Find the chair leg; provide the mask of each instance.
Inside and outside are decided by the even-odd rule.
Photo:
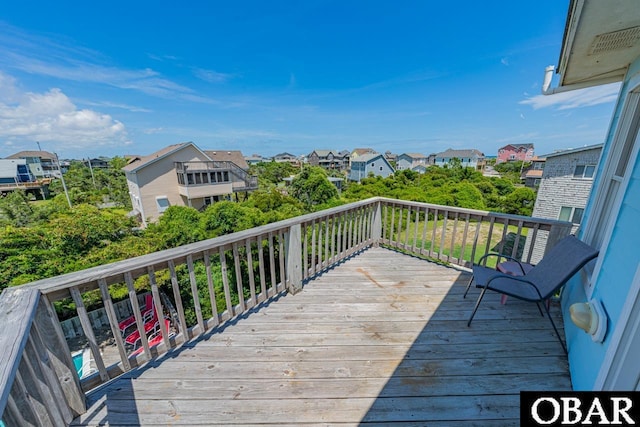
[[[465,291],[463,295],[463,298],[466,298],[468,292],[473,282],[474,278],[474,276],[472,275],[468,283]]]
[[[568,355],[568,351],[566,346],[562,339],[556,326],[554,321],[553,320],[548,307],[546,304],[543,304],[547,313],[548,318],[549,318],[555,333],[566,355]]]
[[[536,302],[537,307],[542,317],[544,317],[544,314],[541,307],[540,308],[540,303],[538,302]]]
[[[487,289],[488,288],[484,287],[481,292],[479,296],[473,311],[468,321],[468,322],[467,326],[469,327],[477,311],[481,301]]]

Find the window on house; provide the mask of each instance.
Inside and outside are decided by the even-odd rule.
[[[192,173],[188,173],[190,174],[187,174],[187,184],[189,185],[193,185],[194,183],[194,178]]]
[[[516,156],[513,154],[512,154],[508,157],[512,160],[515,160]]]
[[[574,170],[574,178],[593,179],[593,178],[595,171],[595,165],[576,165],[575,169]]]
[[[383,169],[382,165],[381,167],[380,165],[379,170],[382,171]]]
[[[156,203],[158,211],[158,213],[163,213],[170,205],[169,201],[167,197],[168,196],[157,196],[156,199]]]
[[[584,210],[583,208],[578,208],[562,206],[560,212],[558,219],[562,221],[569,221],[575,224],[579,224],[581,223]]]

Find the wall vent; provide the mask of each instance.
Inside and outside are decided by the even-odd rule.
[[[632,47],[640,42],[640,25],[632,28],[597,35],[594,40],[589,51],[589,55],[600,54]]]

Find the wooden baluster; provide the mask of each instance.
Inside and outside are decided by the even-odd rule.
[[[203,252],[203,257],[207,279],[208,288],[211,307],[212,313],[212,327],[217,326],[220,322],[219,316],[217,308],[217,300],[216,296],[211,263],[210,254],[208,250]]]
[[[228,274],[228,270],[227,266],[225,248],[220,246],[219,253],[221,268],[223,287],[225,296],[226,308],[227,313],[229,318],[233,318],[236,314],[232,301],[230,288]]]
[[[113,336],[115,340],[123,367],[125,371],[129,371],[131,368],[126,352],[120,330],[118,324],[119,324],[112,300],[109,292],[107,283],[105,279],[99,279],[98,282],[104,306],[109,322]]]
[[[457,232],[457,228],[459,217],[459,213],[455,211],[454,220],[454,224],[451,237],[451,243],[449,253],[447,257],[447,261],[450,262],[452,258],[453,260],[454,258],[455,243]]]
[[[187,257],[187,264],[191,288],[191,292],[193,297],[194,304],[194,308],[196,315],[197,323],[200,329],[200,334],[202,334],[206,331],[204,321],[202,310],[200,302],[198,286],[195,271],[193,257],[190,253]]]
[[[275,261],[275,245],[273,233],[269,232],[268,234],[269,250],[270,276],[271,276],[271,290],[273,291],[273,295],[277,294],[276,268]]]
[[[185,342],[192,338],[189,334],[189,330],[186,322],[181,294],[174,261],[169,259],[168,264],[173,294],[175,303],[175,307],[178,315],[178,320],[180,324],[180,331],[182,334],[182,338]]]
[[[465,224],[463,234],[462,242],[460,250],[460,255],[458,261],[458,265],[463,266],[467,265],[465,263],[464,255],[466,251],[466,247],[469,228],[470,222],[470,215],[468,212],[465,216]]]
[[[305,223],[302,228],[303,243],[303,278],[306,279],[309,277],[309,273],[308,250],[308,228]]]
[[[284,240],[285,242],[284,231],[280,231],[278,237],[279,258],[280,280],[278,292],[280,292],[286,289],[286,283],[287,279],[285,269],[285,261],[286,263],[285,255]]]
[[[314,219],[311,224],[311,253],[310,274],[313,275],[316,271],[316,222]],[[306,237],[305,240],[306,242]]]
[[[432,229],[432,237],[431,239],[429,253],[429,257],[434,257],[436,244],[437,227],[438,221],[438,209],[436,208],[434,212],[433,222]]]
[[[136,328],[140,335],[141,339],[141,343],[144,349],[144,353],[149,360],[151,357],[148,341],[144,332],[144,325],[139,304],[134,286],[134,282],[132,276],[130,272],[127,272],[124,274],[125,282],[127,285],[129,296],[130,303],[132,307],[134,317],[136,321]]]
[[[537,235],[539,230],[540,224],[536,222],[533,228],[533,232],[530,237],[530,243],[528,253],[525,262],[530,263],[531,263],[531,259],[536,246]]]
[[[164,321],[164,312],[159,289],[157,284],[154,267],[150,266],[147,270],[148,270],[148,276],[150,280],[151,291],[153,298],[156,315],[160,331],[163,338],[163,341],[166,347],[167,351],[171,348],[168,332],[166,325]],[[140,336],[143,341],[148,341],[145,333]]]
[[[239,254],[238,245],[235,241],[232,246],[232,250],[234,262],[236,281],[236,287],[239,303],[240,312],[246,311],[245,299],[243,291],[243,286]]]
[[[424,255],[425,253],[425,248],[427,236],[428,226],[429,222],[428,218],[429,214],[429,208],[425,206],[424,213],[424,222],[421,245],[420,254]]]
[[[252,251],[252,247],[251,238],[247,238],[245,242],[245,247],[247,259],[247,264],[249,279],[249,284],[251,300],[251,306],[257,305],[257,301],[256,292],[254,272]]]
[[[100,375],[102,382],[107,382],[110,378],[105,367],[97,340],[94,333],[87,311],[78,288],[74,286],[69,289],[71,296],[74,301],[83,332],[88,341],[92,354]]]
[[[263,251],[264,247],[263,248],[264,235],[260,235],[257,239],[257,248],[259,267],[260,285],[261,289],[258,298],[260,302],[264,301],[269,298],[268,291],[266,283],[265,270],[264,255]]]
[[[515,237],[512,251],[511,256],[515,258],[517,258],[519,245],[523,226],[523,221],[519,219],[518,223],[518,227],[516,237]]]

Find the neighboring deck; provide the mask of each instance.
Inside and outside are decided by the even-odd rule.
[[[503,306],[498,295],[487,295],[470,329],[465,325],[478,293],[474,289],[466,299],[461,298],[470,274],[385,249],[369,249],[309,282],[299,294],[283,296],[240,319],[227,323],[198,341],[187,344],[89,394],[87,413],[77,420],[78,424],[143,425],[357,425],[364,423],[411,426],[427,425],[519,425],[519,390],[571,389],[567,360],[547,319],[541,317],[535,305],[511,299]],[[552,305],[552,313],[559,313],[558,305]]]

